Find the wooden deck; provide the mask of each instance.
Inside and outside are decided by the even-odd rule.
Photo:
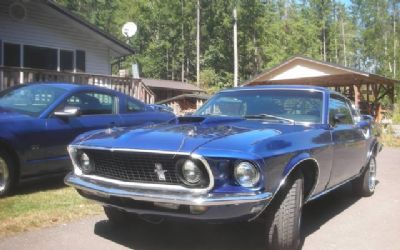
[[[154,93],[143,83],[141,79],[136,79],[129,77],[121,77],[106,75],[101,75],[81,73],[62,72],[27,68],[20,68],[0,66],[0,91],[1,91],[19,84],[25,83],[44,82],[63,82],[81,84],[87,84],[100,86],[116,90],[138,99],[146,103],[154,103],[155,97]]]

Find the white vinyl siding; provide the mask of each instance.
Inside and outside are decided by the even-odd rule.
[[[27,10],[27,16],[25,20],[17,21],[11,18],[9,14],[9,5],[14,1],[8,0],[2,0],[0,3],[0,39],[4,43],[15,43],[25,45],[31,45],[72,51],[81,50],[85,51],[86,55],[86,72],[94,74],[111,74],[110,61],[110,49],[107,45],[96,40],[95,35],[92,35],[86,28],[65,16],[52,9],[44,4],[34,1],[30,1],[24,4]]]

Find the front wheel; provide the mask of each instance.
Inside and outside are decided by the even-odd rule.
[[[3,197],[7,195],[11,192],[13,187],[15,183],[15,177],[14,173],[13,162],[9,155],[3,151],[0,150],[0,197]]]
[[[304,180],[301,173],[297,173],[288,180],[286,186],[282,191],[280,191],[272,202],[267,213],[267,235],[266,244],[269,249],[287,250],[298,249],[301,244],[301,235],[300,231],[303,201],[303,192],[304,188],[303,186]]]
[[[377,168],[376,159],[373,155],[364,170],[362,174],[352,182],[352,187],[354,192],[357,196],[368,197],[373,195],[375,190],[376,184],[376,174]]]

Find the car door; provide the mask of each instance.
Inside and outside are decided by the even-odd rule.
[[[331,134],[334,147],[333,160],[333,165],[329,182],[329,186],[333,186],[342,182],[350,178],[358,173],[364,161],[365,147],[365,138],[361,130],[357,125],[352,115],[351,109],[346,99],[339,95],[331,94],[329,104],[329,117],[331,128]],[[341,118],[335,120],[335,116]]]
[[[68,97],[55,111],[64,109],[66,107],[78,107],[80,110],[80,115],[66,118],[62,118],[52,115],[47,119],[46,132],[50,136],[51,140],[48,144],[46,150],[47,157],[52,158],[64,158],[68,159],[67,149],[67,145],[73,141],[78,135],[91,130],[102,129],[121,125],[121,120],[118,111],[118,100],[117,96],[108,92],[94,91],[82,91],[74,94]]]

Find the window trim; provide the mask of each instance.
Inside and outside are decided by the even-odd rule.
[[[109,114],[96,114],[80,115],[77,117],[83,117],[100,116],[104,116],[119,115],[120,113],[120,100],[118,95],[104,91],[94,90],[82,90],[67,95],[67,96],[64,97],[62,101],[60,101],[60,104],[55,107],[50,113],[50,117],[54,117],[54,112],[58,110],[59,108],[65,104],[68,99],[74,95],[75,95],[87,92],[94,92],[99,94],[103,94],[113,96],[115,101],[114,102],[113,113]]]
[[[335,98],[340,100],[344,102],[350,114],[351,120],[352,118],[352,123],[348,123],[338,124],[339,125],[355,125],[355,120],[352,113],[351,108],[350,106],[349,108],[349,100],[345,97],[337,93],[329,93],[328,110],[328,123],[331,127],[332,125],[330,122],[330,100],[332,99],[336,99],[331,96],[337,97]]]
[[[144,112],[146,109],[146,105],[141,102],[138,100],[130,98],[126,98],[125,105],[124,104],[125,108],[125,114],[133,114],[141,112]],[[128,108],[129,104],[129,102],[136,102],[140,104],[141,104],[142,108],[142,109],[137,111],[131,112],[130,112]]]

